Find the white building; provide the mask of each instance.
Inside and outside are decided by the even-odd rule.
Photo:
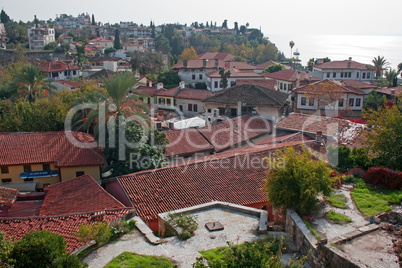
[[[46,45],[52,42],[55,42],[55,32],[54,28],[48,28],[32,27],[27,30],[28,34],[29,48],[32,51],[39,51],[44,50],[45,45]]]
[[[360,63],[353,61],[350,56],[348,60],[340,61],[320,62],[313,66],[313,70],[311,74],[312,75],[322,80],[326,79],[339,80],[337,81],[348,80],[356,80],[366,82],[371,81],[375,81],[375,70],[374,66]]]

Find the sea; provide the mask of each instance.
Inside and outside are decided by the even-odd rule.
[[[292,40],[295,43],[292,52],[298,51],[300,53],[299,58],[305,67],[310,58],[323,58],[328,57],[332,60],[346,60],[352,57],[352,60],[365,64],[372,64],[372,59],[378,56],[383,56],[389,63],[389,67],[396,68],[399,63],[402,63],[402,36],[382,36],[360,35],[327,35],[277,34],[272,34],[267,36],[271,42],[275,44],[278,49],[284,53],[287,58],[291,55],[291,50],[288,43]]]

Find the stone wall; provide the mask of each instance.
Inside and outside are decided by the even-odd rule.
[[[350,257],[343,252],[332,246],[327,244],[319,244],[317,240],[313,235],[307,228],[302,220],[296,212],[288,210],[286,216],[286,225],[285,229],[293,238],[297,246],[303,255],[309,254],[308,262],[312,268],[320,268],[325,267],[336,268],[340,267],[345,268],[351,268],[360,267],[356,261],[350,259]]]
[[[25,53],[25,55],[32,64],[36,60],[50,60],[51,58],[60,60],[72,57],[68,54],[64,53],[44,52],[40,51],[38,52],[29,52]],[[15,55],[14,51],[10,50],[8,50],[0,49],[0,66],[6,66],[14,62]]]

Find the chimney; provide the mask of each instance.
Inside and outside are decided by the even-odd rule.
[[[163,88],[163,82],[162,84],[161,82],[157,84],[157,90],[159,90]]]
[[[316,142],[317,144],[321,144],[322,142],[322,131],[317,131],[316,134]]]
[[[203,68],[206,68],[207,64],[207,60],[205,59],[203,59]]]
[[[189,61],[185,60],[183,62],[183,67],[187,68],[188,62]]]
[[[352,62],[352,57],[349,57],[349,62]]]
[[[300,87],[300,74],[301,73],[297,72],[296,84],[296,88]]]
[[[153,84],[151,80],[148,82],[148,86],[151,87],[153,86]]]
[[[219,60],[217,59],[215,59],[215,67],[219,67]]]
[[[179,84],[179,89],[184,89],[185,87],[185,82],[183,81],[182,80]]]

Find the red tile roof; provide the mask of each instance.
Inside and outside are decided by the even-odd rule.
[[[271,73],[263,73],[262,75],[269,78],[279,80],[292,82],[296,82],[299,75],[300,82],[301,81],[315,81],[319,80],[315,77],[311,76],[307,73],[293,70],[282,70],[277,72]]]
[[[238,85],[249,84],[263,87],[271,89],[275,89],[275,85],[277,85],[277,81],[274,79],[264,79],[260,80],[246,79],[237,79],[236,81],[236,85]]]
[[[398,87],[388,88],[383,88],[376,90],[377,92],[388,95],[397,96],[401,94],[402,92],[402,86]]]
[[[179,88],[180,87],[175,87],[173,88],[167,89],[163,88],[155,91],[154,95],[156,96],[169,97],[173,97],[177,92]]]
[[[374,69],[374,66],[365,64],[362,64],[354,61],[344,60],[342,61],[333,61],[327,62],[320,64],[314,65],[315,68],[324,69],[353,69],[366,70],[370,70]]]
[[[59,79],[54,81],[61,84],[64,84],[69,87],[75,89],[75,88],[79,88],[85,83],[78,81],[71,81],[63,79]]]
[[[63,182],[51,185],[45,188],[46,195],[40,210],[40,216],[52,216],[82,213],[88,213],[90,212],[125,208],[125,206],[108,193],[89,175],[85,175],[80,177]]]
[[[184,99],[197,100],[201,101],[208,97],[212,96],[214,94],[212,91],[204,89],[198,89],[184,88],[174,97],[177,99]]]
[[[298,143],[284,143],[271,145],[257,148],[245,147],[206,157],[201,160],[193,160],[177,166],[172,166],[150,171],[139,172],[119,177],[118,180],[133,204],[139,216],[145,219],[156,219],[157,214],[214,201],[220,201],[233,203],[241,205],[249,205],[268,202],[267,197],[263,189],[266,172],[269,167],[266,157],[274,157],[276,150],[290,145],[294,145]]]
[[[358,95],[367,95],[367,93],[363,91],[353,87],[347,86],[343,86],[342,82],[331,80],[322,80],[317,82],[316,82],[306,85],[304,85],[293,90],[294,91],[291,92],[300,94],[301,93],[308,93],[310,90],[312,93],[323,92],[323,93],[328,92],[329,87],[336,92],[350,93]]]
[[[360,89],[370,89],[377,88],[377,86],[372,84],[356,80],[343,80],[342,83],[345,86],[352,87]]]
[[[81,69],[77,66],[75,66],[71,63],[66,63],[62,61],[48,61],[40,64],[40,66],[39,66],[43,72],[51,73],[52,72],[59,72],[71,70],[77,70]]]
[[[234,59],[235,57],[236,56],[227,53],[217,52],[207,52],[200,55],[199,54],[199,59],[203,59],[214,60],[216,59],[224,61],[229,61]]]
[[[189,128],[182,130],[178,130],[169,131],[165,132],[166,136],[169,141],[165,154],[165,156],[183,156],[190,155],[201,152],[213,152],[214,148],[199,132],[196,128]]]
[[[301,133],[302,132],[296,132],[298,133],[284,134],[284,133],[276,135],[273,135],[256,143],[257,145],[261,145],[270,144],[287,142],[296,141],[302,142],[314,140],[310,137],[306,135]]]
[[[227,63],[227,66],[229,66],[233,68],[235,68],[239,70],[246,71],[254,71],[255,67],[255,66],[250,65],[244,62],[238,61],[231,61]]]
[[[271,124],[266,120],[258,116],[241,116],[243,117],[238,117],[215,124],[209,125],[198,129],[203,136],[212,144],[217,152],[225,150],[232,147],[237,147],[243,144],[247,141],[258,136],[271,132]]]
[[[154,97],[157,90],[157,88],[155,87],[143,86],[139,86],[136,91],[140,94],[144,95],[144,94],[149,96],[150,97]]]
[[[1,210],[1,205],[7,206],[11,206],[15,201],[17,197],[18,191],[18,189],[11,188],[5,187],[0,186],[0,212]]]
[[[115,222],[123,218],[127,215],[131,215],[135,213],[135,210],[131,208],[121,209],[107,210],[98,212],[52,217],[36,217],[13,219],[0,219],[0,230],[4,232],[7,238],[11,238],[14,237],[18,242],[23,236],[31,231],[49,230],[50,232],[60,234],[65,238],[67,245],[67,251],[72,252],[86,243],[79,241],[75,234],[78,231],[81,224],[85,224],[92,225],[98,222]]]
[[[56,167],[77,166],[103,165],[105,160],[103,152],[97,148],[90,148],[89,143],[94,142],[93,136],[80,132],[70,132],[58,131],[56,132],[39,132],[25,133],[21,132],[13,133],[0,133],[0,165],[15,165],[41,163],[54,163]],[[74,144],[70,142],[68,138],[70,134],[73,139]],[[83,148],[78,147],[81,140]]]
[[[255,66],[255,69],[264,70],[268,67],[272,65],[280,64],[280,63],[275,61],[269,60],[269,61],[259,64]],[[287,65],[281,64],[287,69],[291,69],[291,67]]]

